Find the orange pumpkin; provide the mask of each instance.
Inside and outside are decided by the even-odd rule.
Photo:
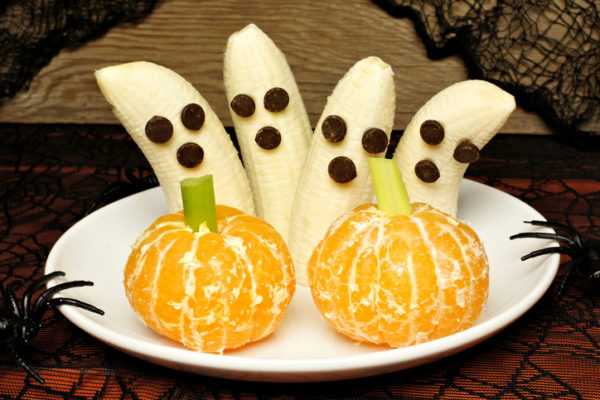
[[[400,347],[443,337],[471,326],[483,309],[488,293],[488,261],[482,244],[473,229],[464,223],[425,204],[414,203],[412,215],[398,215],[389,217],[372,204],[363,205],[344,215],[333,224],[313,253],[308,265],[308,277],[314,302],[326,320],[338,331],[355,340]]]
[[[144,322],[155,331],[176,341],[193,350],[218,353],[262,339],[274,331],[279,324],[295,290],[295,274],[291,258],[285,243],[277,231],[264,221],[227,206],[217,205],[218,232],[201,229],[196,233],[186,227],[183,212],[164,215],[156,220],[138,239],[134,245],[124,272],[125,291],[131,305]]]

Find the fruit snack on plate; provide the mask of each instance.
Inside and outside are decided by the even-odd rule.
[[[249,178],[257,216],[264,219],[275,227],[287,242],[293,200],[312,134],[310,122],[294,76],[285,56],[270,38],[253,23],[229,36],[224,58],[224,84],[231,115],[243,160]]]
[[[230,205],[254,216],[254,207],[248,179],[236,149],[218,117],[204,98],[188,81],[172,70],[150,62],[138,61],[102,68],[96,71],[95,76],[101,92],[111,106],[116,116],[150,163],[163,191],[170,211],[176,212],[182,209],[179,183],[182,179],[213,174],[218,204]]]
[[[312,295],[317,307],[325,319],[338,331],[354,340],[399,347],[411,345],[442,337],[470,327],[479,316],[487,299],[489,288],[489,267],[485,250],[476,233],[466,224],[443,212],[423,203],[410,204],[397,166],[392,159],[370,159],[378,205],[365,203],[343,216],[333,223],[313,253],[308,265],[308,277]]]
[[[407,126],[392,157],[398,164],[412,202],[428,203],[434,207],[451,215],[456,216],[460,185],[468,165],[479,159],[479,152],[501,128],[514,110],[516,106],[514,97],[493,84],[482,80],[468,80],[453,84],[436,94],[422,107],[416,113]]]
[[[293,205],[290,228],[289,246],[295,265],[298,283],[307,285],[306,265],[314,248],[335,219],[360,204],[372,200],[374,195],[368,168],[367,158],[384,156],[388,145],[395,113],[395,90],[393,69],[378,57],[367,57],[354,64],[337,84],[327,102],[315,129],[307,157],[301,175]]]
[[[215,205],[211,175],[198,178],[188,178],[181,182],[184,211],[170,213],[160,217],[140,235],[133,247],[125,268],[124,277],[125,292],[132,307],[144,323],[158,333],[181,343],[189,349],[205,352],[218,353],[260,340],[274,331],[280,323],[295,291],[295,273],[289,252],[280,234],[268,223],[229,206]]]

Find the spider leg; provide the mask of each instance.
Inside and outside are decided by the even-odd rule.
[[[75,281],[65,282],[48,289],[44,292],[40,294],[31,308],[31,314],[39,316],[41,311],[40,307],[48,301],[48,299],[58,292],[69,288],[87,286],[93,286],[93,282],[89,281]]]
[[[139,179],[139,178],[136,177],[133,169],[131,168],[126,168],[124,172],[125,177],[130,181],[128,182],[132,182]]]
[[[130,183],[137,184],[135,185],[147,188],[158,185],[158,180],[155,175],[149,175],[145,177],[141,177],[143,172],[139,171],[140,177],[137,177],[134,172],[134,169],[128,167],[125,171],[125,176]]]
[[[17,363],[31,376],[38,382],[42,384],[45,383],[44,379],[27,363],[19,353],[16,348],[14,341],[11,341],[5,344],[8,352]]]
[[[553,233],[537,232],[525,232],[510,236],[510,240],[522,238],[533,238],[548,239],[558,241],[572,247],[579,247],[576,241],[567,236]]]
[[[572,236],[573,240],[577,243],[578,246],[582,246],[582,243],[580,235],[578,231],[572,227],[568,225],[560,223],[547,221],[531,220],[533,221],[523,221],[524,223],[528,223],[535,226],[539,226],[552,228],[557,230],[561,229],[567,233]]]
[[[558,291],[558,296],[562,295],[568,281],[577,264],[576,262],[571,262],[571,264],[566,271],[564,276],[562,280]]]
[[[13,281],[7,284],[6,288],[0,284],[0,292],[3,298],[8,300],[12,308],[13,312],[16,316],[21,317],[23,313],[23,311],[17,299],[15,290],[15,286],[19,286],[23,283],[19,280]]]
[[[159,185],[159,182],[157,177],[155,176],[157,175],[149,175],[145,180],[146,183],[151,187],[155,187]]]
[[[536,226],[540,226],[552,228],[562,229],[572,234],[576,234],[578,232],[570,226],[565,224],[555,222],[545,221],[535,220],[531,220],[529,221],[524,221],[522,222],[527,223]]]
[[[78,307],[86,310],[92,312],[96,313],[100,315],[104,315],[104,311],[88,303],[78,300],[70,298],[55,298],[51,299],[45,303],[45,307],[44,305],[38,309],[38,313],[42,313],[47,309],[60,305],[68,305]]]
[[[117,193],[121,190],[124,184],[117,182],[115,183],[110,183],[105,186],[100,194],[94,201],[90,207],[85,211],[84,216],[87,216],[99,206],[102,204],[107,204],[111,202],[111,198]]]
[[[60,276],[64,276],[66,274],[61,271],[55,271],[44,276],[32,282],[25,292],[23,299],[23,318],[27,319],[29,315],[29,307],[31,299],[34,293],[42,287],[48,282],[53,279]]]
[[[536,257],[542,255],[548,254],[555,253],[565,254],[571,256],[572,259],[573,257],[573,253],[572,249],[568,248],[560,247],[552,246],[554,247],[550,247],[538,250],[533,251],[521,257],[521,260],[524,261],[530,258]]]

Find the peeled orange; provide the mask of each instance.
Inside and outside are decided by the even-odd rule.
[[[329,229],[324,238],[313,252],[308,265],[308,278],[314,302],[325,319],[338,331],[355,340],[398,347],[410,345],[446,336],[471,326],[483,309],[488,293],[488,261],[483,245],[474,230],[464,223],[425,204],[415,202],[412,215],[388,216],[372,204],[362,205],[338,219]]]
[[[195,233],[186,226],[183,213],[171,213],[158,218],[135,242],[124,272],[124,284],[127,297],[134,310],[148,326],[157,332],[181,343],[188,348],[204,352],[222,353],[226,349],[232,349],[261,339],[272,333],[279,324],[295,290],[295,273],[289,252],[279,233],[268,223],[227,206],[216,205],[218,232],[201,229]]]

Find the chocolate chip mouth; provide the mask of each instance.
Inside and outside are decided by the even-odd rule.
[[[176,157],[179,163],[184,167],[189,168],[193,168],[200,164],[203,160],[204,156],[204,151],[201,146],[195,143],[189,142],[181,145],[177,151]]]
[[[350,158],[343,156],[338,156],[330,161],[328,168],[328,172],[330,176],[335,182],[340,183],[347,183],[351,181],[356,178],[357,174],[356,167],[354,163]]]
[[[281,141],[281,135],[279,131],[273,127],[267,126],[260,129],[257,133],[255,137],[255,142],[262,148],[266,150],[271,150],[276,148],[280,145]]]
[[[430,160],[425,159],[418,162],[415,166],[415,173],[420,180],[427,183],[432,183],[438,180],[440,176],[440,173],[438,168],[434,162]]]

